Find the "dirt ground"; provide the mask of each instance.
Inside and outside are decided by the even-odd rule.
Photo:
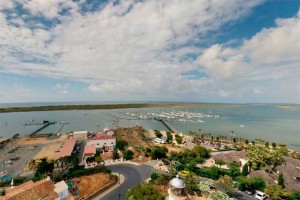
[[[116,130],[116,134],[119,141],[120,139],[128,141],[129,145],[132,146],[145,146],[145,147],[149,146],[147,142],[147,139],[145,135],[144,134],[145,131],[144,130],[141,126],[134,126],[136,127],[128,128],[120,128]]]
[[[15,142],[16,142],[15,145],[31,145],[48,144],[62,142],[64,142],[67,138],[68,137],[67,134],[62,134],[59,138],[55,139],[53,139],[49,140],[48,138],[44,137],[38,138],[22,137],[18,138]]]
[[[49,161],[50,160],[55,160],[57,157],[57,152],[54,152],[59,149],[60,149],[60,146],[64,144],[61,141],[60,143],[52,144],[50,144],[45,147],[35,155],[33,159],[39,159],[47,157]]]
[[[80,195],[75,197],[75,199],[82,199],[88,196],[106,185],[114,181],[110,179],[110,175],[109,174],[99,173],[97,174],[87,176],[83,176],[79,178],[77,178],[73,180],[77,186],[78,186],[80,191]]]

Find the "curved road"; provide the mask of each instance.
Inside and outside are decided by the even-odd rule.
[[[107,167],[110,169],[115,173],[119,173],[123,174],[125,179],[123,183],[117,188],[103,198],[103,200],[117,200],[122,199],[120,200],[125,200],[127,190],[131,188],[140,183],[143,183],[146,179],[150,177],[151,173],[156,170],[152,167],[147,165],[142,165],[124,164],[120,164],[118,165],[114,165]]]

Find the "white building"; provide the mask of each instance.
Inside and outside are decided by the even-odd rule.
[[[55,199],[58,200],[63,200],[67,198],[69,194],[68,192],[68,188],[67,184],[63,181],[61,181],[57,183],[56,182],[54,190],[58,195],[59,196]]]
[[[89,138],[87,141],[87,145],[95,145],[95,146],[97,149],[105,147],[106,149],[113,150],[116,144],[116,137],[107,135],[106,133],[97,133],[95,138]]]

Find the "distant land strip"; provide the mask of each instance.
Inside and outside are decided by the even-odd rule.
[[[8,107],[0,108],[0,113],[17,112],[21,112],[42,111],[48,111],[69,110],[89,110],[108,109],[116,109],[137,108],[173,108],[171,107],[178,108],[182,108],[199,107],[220,106],[237,106],[241,104],[187,104],[175,104],[170,103],[166,104],[156,104],[140,103],[138,104],[109,104],[93,105],[87,104],[89,105],[66,105],[44,106],[39,106],[17,107]]]

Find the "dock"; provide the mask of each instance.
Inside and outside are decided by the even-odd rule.
[[[48,122],[46,123],[41,127],[36,130],[30,134],[30,137],[34,136],[36,134],[40,131],[42,130],[50,125],[57,123],[55,122]]]
[[[180,132],[175,128],[167,121],[162,118],[159,118],[155,117],[154,119],[158,121],[160,121],[171,131],[176,134],[180,134]]]

